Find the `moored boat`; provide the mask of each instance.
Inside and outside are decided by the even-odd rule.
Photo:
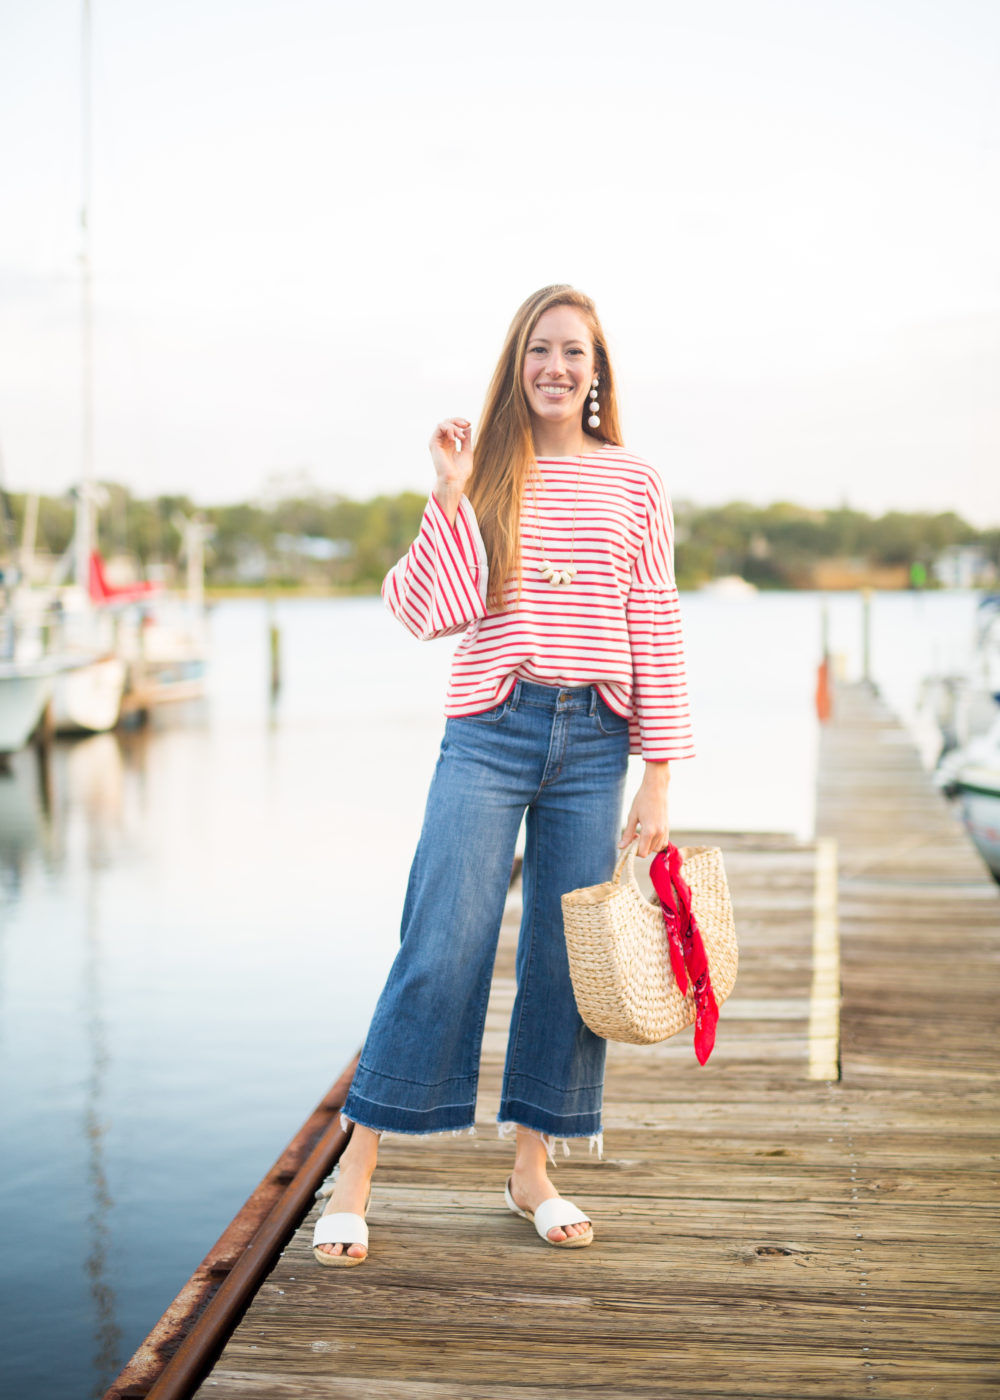
[[[60,734],[86,733],[93,734],[106,732],[114,728],[119,721],[127,676],[127,665],[119,656],[108,654],[57,677],[53,697],[53,728]]]
[[[965,826],[971,838],[996,879],[1000,882],[1000,717],[986,734],[972,741],[962,749],[947,755],[938,768],[937,779],[944,791],[957,799]]]
[[[738,575],[728,575],[715,578],[701,585],[699,592],[717,598],[728,600],[745,600],[755,597],[758,591],[757,586]]]
[[[87,662],[64,654],[30,659],[13,658],[0,661],[0,757],[17,752],[25,747],[41,720],[60,676]]]
[[[40,662],[0,661],[0,756],[16,752],[25,746],[41,719],[52,692],[55,671]]]

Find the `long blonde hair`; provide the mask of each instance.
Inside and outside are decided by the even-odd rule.
[[[605,337],[592,299],[570,286],[561,284],[544,287],[524,301],[512,320],[487,395],[475,440],[473,472],[466,490],[480,525],[489,565],[488,606],[502,609],[506,582],[520,571],[520,545],[519,524],[523,491],[535,458],[530,413],[523,386],[523,369],[528,343],[541,316],[554,306],[567,305],[578,311],[587,324],[593,341],[596,373],[600,376],[599,396],[601,421],[598,429],[586,429],[591,436],[611,445],[622,445],[615,383]],[[581,428],[590,411],[585,403]]]

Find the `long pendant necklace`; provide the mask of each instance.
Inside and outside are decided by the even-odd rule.
[[[540,519],[534,474],[531,478],[531,486],[535,517],[536,529],[541,557],[538,570],[553,587],[568,586],[577,575],[578,569],[574,566],[575,554],[575,526],[582,475],[582,453],[578,460],[578,472],[571,524],[571,544],[569,565],[553,565],[546,556],[543,534]]]

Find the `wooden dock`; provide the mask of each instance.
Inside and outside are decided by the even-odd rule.
[[[816,843],[802,844],[780,837],[723,838],[741,938],[741,973],[708,1067],[697,1067],[688,1034],[657,1048],[610,1047],[604,1161],[576,1143],[554,1172],[559,1188],[594,1216],[596,1244],[580,1252],[549,1249],[504,1207],[501,1191],[513,1152],[494,1129],[507,1016],[512,1002],[517,891],[510,901],[489,1010],[477,1136],[385,1139],[370,1213],[371,1257],[360,1269],[320,1270],[308,1249],[315,1211],[303,1222],[199,1391],[202,1400],[357,1400],[530,1400],[723,1397],[997,1397],[1000,1393],[1000,1295],[998,1291],[998,974],[1000,893],[919,764],[912,745],[878,700],[861,687],[841,690],[822,742]]]

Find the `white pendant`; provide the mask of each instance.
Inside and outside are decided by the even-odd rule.
[[[559,587],[571,583],[576,576],[577,570],[574,566],[562,567],[557,567],[551,564],[547,559],[543,558],[537,569],[553,587]]]

